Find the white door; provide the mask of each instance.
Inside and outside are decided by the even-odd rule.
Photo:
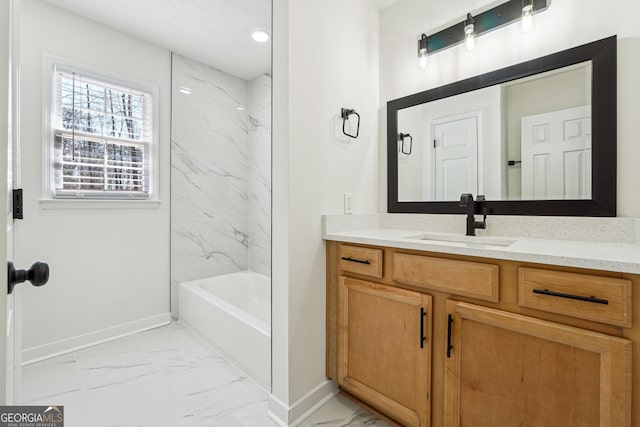
[[[13,244],[12,233],[13,220],[11,216],[10,189],[12,184],[11,171],[13,162],[11,152],[12,133],[10,124],[12,119],[11,96],[11,40],[10,36],[11,22],[11,2],[3,0],[0,4],[0,176],[4,176],[7,181],[0,187],[0,212],[3,212],[6,219],[6,227],[0,227],[0,265],[7,266],[7,257],[12,255]],[[15,402],[14,384],[15,374],[15,358],[14,345],[15,329],[13,303],[13,296],[7,294],[7,274],[0,274],[0,330],[6,331],[6,340],[0,340],[0,366],[5,366],[5,369],[0,369],[0,404],[11,404]]]
[[[591,199],[591,116],[590,105],[525,117],[521,118],[522,172],[522,200],[546,199]]]
[[[0,173],[7,178],[0,197],[0,207],[5,216],[5,225],[0,232],[0,248],[4,249],[0,256],[0,263],[5,266],[15,257],[15,224],[13,204],[13,188],[20,188],[20,170],[18,160],[20,151],[19,114],[19,43],[17,26],[19,21],[20,0],[3,1],[0,13],[1,26],[0,35],[0,65],[3,69],[0,73],[0,111],[2,135],[0,139],[0,154],[5,160],[0,161]],[[10,404],[20,404],[21,353],[19,291],[8,294],[7,274],[2,274],[0,285],[5,291],[0,293],[6,296],[4,303],[0,304],[0,318],[5,320],[0,326],[6,330],[6,340],[0,340],[0,353],[4,358],[5,367],[1,385],[3,403]],[[25,266],[16,266],[19,271]]]
[[[432,125],[434,140],[434,166],[433,187],[436,200],[459,200],[461,193],[468,193],[478,194],[478,120],[477,115],[463,117],[459,116],[434,121]]]

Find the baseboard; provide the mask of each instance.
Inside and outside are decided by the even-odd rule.
[[[26,349],[22,350],[22,367],[31,364],[98,344],[158,327],[171,323],[171,313],[164,313],[146,318],[85,334]]]
[[[289,417],[289,407],[272,394],[270,394],[268,400],[268,415],[270,419],[280,427],[288,427],[289,423],[288,421]]]
[[[336,383],[330,380],[326,380],[289,406],[272,394],[269,396],[268,409],[268,415],[275,423],[282,427],[294,427],[299,425],[308,417],[322,406],[328,401],[338,394],[338,389]]]

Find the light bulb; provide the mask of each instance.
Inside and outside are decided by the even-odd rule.
[[[535,19],[533,6],[532,4],[528,4],[523,7],[522,11],[521,20],[520,26],[523,33],[529,33],[535,26]]]
[[[425,69],[427,64],[427,49],[425,48],[426,49],[421,49],[419,52],[419,64],[422,69]]]
[[[427,47],[428,41],[426,34],[422,34],[420,39],[418,41],[418,55],[420,67],[425,70],[427,63],[427,59],[428,51]]]
[[[470,52],[474,51],[475,47],[475,40],[474,25],[473,24],[465,26],[465,33],[464,46],[466,50]]]
[[[261,30],[256,30],[252,33],[252,37],[254,41],[261,43],[263,43],[267,42],[270,38],[269,34],[265,31]]]
[[[467,17],[464,23],[465,24],[464,29],[465,36],[464,39],[464,47],[468,52],[472,52],[475,48],[475,28],[474,23],[475,21],[472,15],[468,12]]]

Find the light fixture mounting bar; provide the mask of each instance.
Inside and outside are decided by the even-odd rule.
[[[474,21],[474,29],[476,36],[501,27],[516,21],[522,17],[523,0],[510,0],[491,9],[476,15],[472,14]],[[465,37],[464,27],[466,20],[464,20],[436,33],[427,36],[427,52],[431,54],[441,50],[463,42]],[[547,8],[547,0],[533,0],[534,13],[541,12]]]

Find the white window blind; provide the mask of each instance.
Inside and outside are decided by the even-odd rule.
[[[152,176],[152,151],[151,94],[91,78],[72,71],[55,69],[55,118],[53,122],[53,189],[55,197],[80,198],[149,198]]]

